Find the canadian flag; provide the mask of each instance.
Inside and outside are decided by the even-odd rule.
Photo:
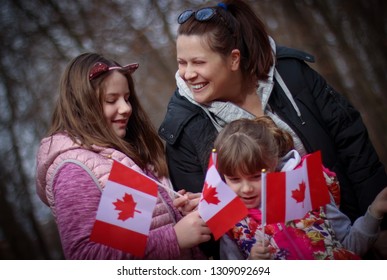
[[[144,255],[154,208],[156,204],[158,188],[157,190],[157,183],[146,176],[114,160],[108,180],[103,191],[97,213],[95,222],[90,239],[95,242],[103,244],[140,257]]]
[[[235,225],[240,220],[247,216],[247,209],[243,203],[230,187],[222,180],[214,164],[216,161],[216,154],[213,152],[210,159],[209,168],[207,172],[198,208],[200,215],[212,232],[215,240],[219,239],[222,235]]]
[[[321,153],[318,151],[307,156],[302,163],[302,166],[293,170],[285,172],[275,172],[266,174],[266,183],[263,175],[262,194],[262,204],[263,222],[270,224],[280,222],[284,222],[304,217],[307,212],[318,208],[329,203],[330,199],[328,188],[323,173],[323,167],[321,159]],[[266,206],[264,201],[266,196]]]

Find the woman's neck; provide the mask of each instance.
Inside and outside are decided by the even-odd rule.
[[[260,97],[256,94],[250,94],[246,96],[246,98],[244,104],[240,104],[242,105],[240,107],[249,112],[257,117],[259,117],[263,115],[262,104]]]
[[[247,86],[242,89],[243,94],[240,94],[242,98],[235,103],[236,105],[249,112],[257,117],[261,116],[263,115],[262,104],[261,98],[259,96],[256,92],[256,84],[254,83],[250,83],[250,86]]]

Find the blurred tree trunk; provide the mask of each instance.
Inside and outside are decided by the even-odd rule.
[[[20,259],[38,259],[40,258],[49,259],[50,255],[45,245],[43,237],[39,229],[40,227],[35,217],[34,211],[28,186],[29,178],[23,167],[23,158],[19,140],[20,135],[17,122],[10,121],[2,127],[3,133],[7,133],[11,144],[4,159],[13,158],[9,161],[1,162],[0,167],[2,171],[2,176],[0,184],[0,212],[2,215],[0,222],[1,228],[4,234],[9,241],[10,252],[14,255],[13,258]],[[15,95],[11,93],[16,87],[16,81],[5,71],[6,67],[1,67],[0,74],[6,95],[2,100],[4,105],[8,108],[8,116],[9,120],[17,120],[20,114],[18,111],[18,102]],[[28,234],[26,227],[23,223],[27,223],[30,229]],[[6,164],[12,162],[12,170]],[[19,215],[23,215],[23,219],[18,218]],[[9,187],[15,185],[15,190]],[[9,197],[15,198],[10,202]],[[0,56],[2,52],[0,49]]]
[[[13,259],[52,259],[63,258],[56,228],[47,206],[40,202],[35,193],[35,156],[40,140],[45,134],[50,121],[52,109],[58,92],[59,79],[65,66],[71,58],[83,52],[99,52],[123,64],[136,61],[140,63],[140,68],[134,75],[138,95],[156,127],[162,122],[170,96],[175,88],[174,75],[177,69],[175,46],[175,39],[177,27],[176,16],[183,10],[205,4],[200,0],[144,0],[108,1],[2,0],[0,6],[0,155],[3,160],[0,165],[0,258]],[[383,163],[387,166],[387,97],[386,92],[387,46],[387,2],[380,0],[357,0],[353,1],[339,0],[249,0],[251,4],[268,27],[270,33],[278,44],[296,48],[310,53],[316,57],[316,63],[310,65],[324,76],[331,85],[346,96],[361,113],[369,130],[370,136]]]
[[[41,251],[36,248],[35,243],[28,233],[25,230],[18,220],[17,216],[15,213],[18,209],[13,202],[6,201],[6,191],[5,180],[0,180],[0,209],[1,213],[0,218],[0,227],[7,243],[3,243],[4,248],[0,248],[0,259],[36,259],[43,258]]]

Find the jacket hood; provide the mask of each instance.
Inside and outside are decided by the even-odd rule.
[[[46,191],[46,186],[52,182],[46,182],[46,175],[50,167],[53,163],[57,157],[65,152],[79,148],[80,146],[72,141],[69,137],[64,134],[58,134],[51,137],[47,137],[41,140],[40,146],[37,154],[36,171],[36,190],[41,200],[47,204]]]
[[[301,161],[301,157],[299,153],[294,149],[292,150],[291,150],[285,155],[281,158],[280,159],[278,164],[276,168],[277,170],[275,171],[281,171],[281,172],[293,170],[299,165]]]

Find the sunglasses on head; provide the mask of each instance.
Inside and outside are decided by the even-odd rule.
[[[220,19],[230,32],[232,34],[234,34],[233,28],[230,25],[226,20],[215,8],[210,7],[206,7],[200,9],[196,11],[191,10],[187,10],[183,12],[179,15],[177,20],[179,24],[183,24],[184,23],[190,18],[194,15],[196,20],[200,22],[203,22],[208,21],[214,17],[216,15],[218,15]],[[224,3],[220,3],[217,5],[227,11],[227,7]]]
[[[134,63],[123,66],[113,66],[109,67],[106,63],[98,62],[93,65],[93,66],[90,71],[89,78],[89,80],[92,80],[98,77],[103,74],[112,70],[119,70],[120,72],[132,74],[139,67],[139,63]]]
[[[217,12],[216,13],[216,9],[209,7],[205,7],[207,8],[203,8],[196,11],[191,10],[187,10],[181,13],[178,17],[178,23],[181,24],[185,23],[192,15],[195,15],[195,19],[198,21],[202,22],[203,21],[207,21],[211,19]]]

